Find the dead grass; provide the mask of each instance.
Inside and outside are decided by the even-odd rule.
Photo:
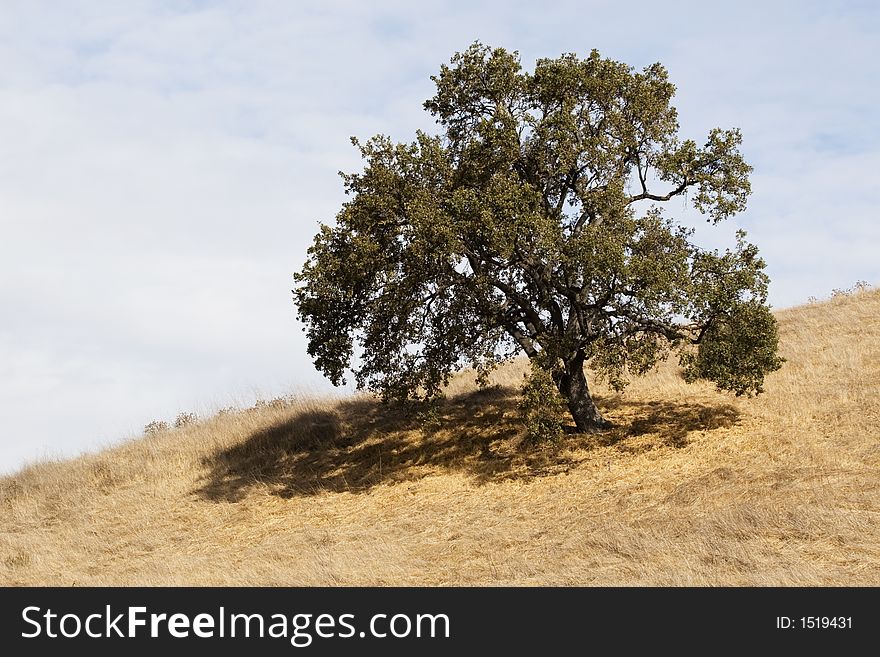
[[[0,584],[18,585],[880,585],[880,291],[870,291],[779,312],[785,367],[767,379],[767,393],[755,399],[740,399],[682,382],[670,363],[616,395],[598,385],[599,405],[618,427],[600,436],[568,436],[555,446],[525,449],[516,415],[516,392],[525,367],[515,363],[497,373],[494,387],[481,393],[463,376],[455,381],[437,419],[420,420],[411,408],[387,407],[361,396],[338,402],[308,398],[230,414],[146,436],[96,455],[35,465],[0,480]]]

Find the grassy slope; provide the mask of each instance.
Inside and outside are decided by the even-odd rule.
[[[133,441],[107,451],[69,461],[35,465],[0,481],[0,584],[108,585],[215,584],[237,585],[532,584],[631,585],[880,585],[880,290],[779,312],[785,367],[767,380],[767,393],[755,399],[736,399],[705,386],[688,386],[666,365],[618,395],[599,388],[601,406],[619,427],[602,438],[571,436],[554,448],[520,450],[515,393],[523,368],[517,363],[500,372],[496,389],[476,394],[464,379],[455,383],[438,429],[360,397],[342,403],[307,400],[219,416],[200,424]]]

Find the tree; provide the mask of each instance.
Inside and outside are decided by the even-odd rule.
[[[705,378],[738,395],[761,392],[764,375],[778,368],[776,323],[766,303],[768,279],[756,248],[739,232],[735,249],[722,253],[702,249],[691,242],[692,232],[664,216],[661,204],[685,196],[715,224],[746,208],[751,168],[739,153],[740,131],[712,129],[704,145],[679,138],[673,86],[660,63],[639,71],[593,52],[583,60],[572,54],[537,61],[533,74],[522,70],[518,53],[475,43],[441,67],[434,96],[423,105],[439,122],[439,135],[419,131],[414,142],[400,145],[379,134],[363,144],[352,137],[365,162],[362,173],[341,174],[348,197],[332,226],[321,225],[293,291],[315,365],[337,386],[351,367],[358,387],[378,392],[385,398],[432,398],[439,394],[452,372],[470,365],[482,380],[499,362],[522,352],[552,378],[580,432],[608,426],[591,398],[584,370],[585,363],[619,390],[631,376],[645,373],[675,349],[688,379]]]

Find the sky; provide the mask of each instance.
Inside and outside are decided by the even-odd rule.
[[[773,307],[792,306],[862,281],[880,284],[880,225],[874,212],[880,181],[880,102],[880,11],[874,2],[430,2],[49,2],[4,0],[0,5],[0,474],[40,459],[66,457],[140,435],[145,424],[189,411],[203,414],[285,394],[333,390],[311,364],[289,291],[319,222],[331,222],[345,197],[338,171],[358,171],[361,160],[348,138],[385,134],[409,142],[417,129],[434,130],[433,119],[422,108],[441,64],[474,41],[518,51],[526,70],[538,59],[572,52],[585,56],[593,49],[638,68],[660,61],[675,85],[682,137],[702,142],[711,127],[741,127],[744,153],[754,169],[749,209],[726,224],[697,232],[708,246],[729,246],[735,229],[744,228],[767,261]],[[668,210],[694,221],[682,205]]]

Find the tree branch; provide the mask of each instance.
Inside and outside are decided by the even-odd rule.
[[[679,186],[665,195],[659,195],[648,193],[646,189],[641,194],[630,196],[627,205],[628,205],[641,200],[651,200],[661,202],[668,201],[680,194],[689,186],[694,183],[688,181],[686,177]],[[643,189],[645,185],[643,180]]]

